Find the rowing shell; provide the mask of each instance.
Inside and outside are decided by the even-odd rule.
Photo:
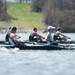
[[[25,42],[24,44],[20,45],[20,44],[16,46],[10,45],[6,42],[4,41],[0,41],[0,47],[13,48],[19,48],[21,50],[68,50],[75,49],[75,44],[61,44],[60,42],[59,46],[54,45],[50,45],[46,43],[38,43],[40,44],[36,43],[33,43],[29,42],[31,43]]]

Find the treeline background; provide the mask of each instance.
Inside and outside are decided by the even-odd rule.
[[[47,25],[51,25],[56,27],[60,26],[58,27],[62,27],[62,30],[65,32],[75,32],[75,0],[33,0],[29,1],[31,2],[31,11],[36,12],[38,12],[39,14],[39,12],[43,14],[43,18],[42,22],[46,25],[49,26]],[[9,17],[9,14],[7,12],[6,0],[0,0],[0,20],[9,21],[7,20],[11,19],[11,14]],[[23,3],[20,1],[25,1],[23,0],[18,0],[21,2],[19,3]]]
[[[52,25],[56,27],[60,26],[61,28],[62,26],[63,31],[66,32],[75,32],[75,0],[32,0],[32,11],[38,12],[42,12],[44,16],[44,19],[43,20],[46,25]]]

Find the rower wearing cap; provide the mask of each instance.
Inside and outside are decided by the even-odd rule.
[[[46,38],[47,42],[51,44],[53,42],[52,38],[52,34],[55,29],[56,28],[52,26],[48,26],[47,31],[48,29],[47,37]]]

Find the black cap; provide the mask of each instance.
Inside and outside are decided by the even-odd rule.
[[[15,27],[13,27],[12,30],[17,30],[17,28]]]
[[[58,31],[61,30],[61,27],[58,27],[57,29]]]
[[[35,26],[33,29],[34,31],[38,29],[36,28]]]
[[[18,28],[14,27],[10,30],[13,32],[17,30],[17,29]]]

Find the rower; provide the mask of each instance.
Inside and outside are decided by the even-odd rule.
[[[20,37],[16,35],[17,28],[15,27],[14,26],[11,30],[9,37],[9,44],[14,46],[18,43],[22,41],[19,40]]]
[[[11,27],[9,27],[9,29],[7,33],[6,32],[5,41],[8,42],[9,41],[9,37],[11,29]]]
[[[61,33],[61,29],[62,28],[58,27],[56,33],[54,35],[54,41],[59,42],[67,42],[67,39],[70,39],[70,37],[66,36]]]
[[[44,40],[45,38],[37,33],[37,28],[35,26],[33,29],[33,32],[31,33],[29,37],[29,41],[30,41],[39,42],[37,41],[41,42],[43,38]]]
[[[46,38],[47,42],[51,45],[57,45],[57,43],[55,43],[52,37],[52,34],[55,29],[56,28],[52,26],[48,26],[47,31],[48,29],[47,37]]]

